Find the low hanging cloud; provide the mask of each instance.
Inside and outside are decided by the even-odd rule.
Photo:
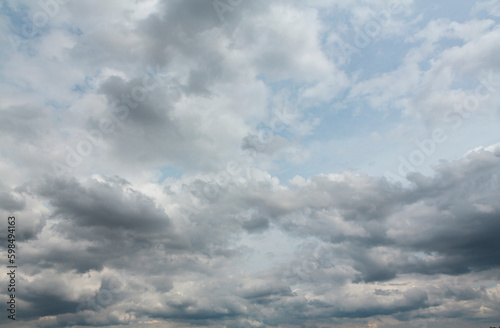
[[[85,182],[41,179],[30,190],[33,196],[49,202],[51,209],[40,232],[25,245],[24,266],[34,281],[23,288],[28,296],[20,298],[30,306],[32,318],[43,314],[55,316],[62,327],[68,320],[82,317],[81,304],[90,298],[109,294],[112,299],[87,310],[93,313],[87,324],[117,324],[108,315],[112,312],[118,315],[133,314],[134,321],[144,317],[203,325],[237,322],[257,313],[264,324],[316,321],[321,323],[335,317],[342,321],[377,316],[394,316],[404,321],[414,312],[442,306],[451,300],[479,303],[489,299],[489,308],[498,302],[486,291],[469,284],[468,279],[485,274],[493,280],[500,262],[496,261],[498,248],[499,209],[496,203],[500,192],[497,177],[500,166],[500,155],[483,149],[469,153],[464,159],[439,165],[433,178],[417,174],[409,177],[413,185],[405,187],[382,178],[350,174],[316,176],[306,180],[304,185],[286,186],[263,178],[221,189],[219,197],[211,201],[203,211],[192,215],[188,225],[170,218],[160,201],[135,190],[132,184],[120,177],[92,178]],[[259,233],[264,238],[272,230],[278,230],[291,237],[299,248],[287,257],[277,258],[271,266],[253,273],[238,268],[256,252],[241,243]],[[51,283],[60,285],[48,294],[46,276],[55,271],[67,282],[62,290],[60,279]],[[442,277],[457,277],[465,281],[448,290]],[[251,209],[253,214],[247,219],[237,219],[240,209]],[[133,286],[141,286],[143,292],[132,294]],[[51,307],[43,307],[49,298]],[[471,308],[464,316],[474,313]]]

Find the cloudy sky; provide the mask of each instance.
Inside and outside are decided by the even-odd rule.
[[[1,273],[2,327],[226,327],[230,328],[291,327],[487,327],[500,325],[500,108],[500,1],[324,0],[2,0],[0,7],[0,199],[2,266],[6,271],[7,216],[17,217],[17,319],[14,324],[6,315],[8,275]]]

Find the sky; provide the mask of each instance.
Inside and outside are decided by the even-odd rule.
[[[314,328],[487,327],[500,325],[500,108],[500,1],[356,0],[105,0],[3,0],[0,5],[0,146],[1,304],[0,327],[141,327]],[[16,216],[16,320],[8,319],[7,217]]]

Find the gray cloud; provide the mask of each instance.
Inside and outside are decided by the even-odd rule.
[[[336,161],[364,162],[355,154],[375,154],[374,162],[400,156],[402,139],[423,139],[419,127],[428,132],[439,123],[435,114],[474,92],[468,84],[497,67],[492,44],[497,40],[497,17],[470,16],[462,22],[440,20],[437,11],[423,10],[411,1],[401,1],[401,10],[348,61],[338,49],[340,42],[376,20],[382,9],[380,1],[212,1],[98,1],[61,3],[36,37],[24,41],[15,54],[5,54],[0,68],[3,102],[0,111],[0,213],[5,217],[16,214],[19,267],[17,298],[20,324],[26,327],[185,327],[189,326],[226,327],[406,327],[420,321],[460,327],[499,319],[500,227],[500,146],[479,147],[459,157],[457,142],[493,143],[499,140],[483,123],[495,124],[490,113],[498,96],[493,91],[469,120],[463,117],[462,139],[453,137],[446,125],[447,141],[425,156],[421,171],[409,173],[404,183],[391,181],[368,169],[332,172]],[[41,8],[37,1],[8,1],[2,5],[6,13],[0,17],[2,29],[16,31]],[[52,167],[81,152],[84,140],[92,149],[60,177]],[[388,41],[406,45],[399,62],[378,64],[391,48],[384,47]],[[338,133],[359,123],[357,140]],[[387,107],[394,111],[375,121],[369,115]],[[112,132],[102,130],[102,121],[112,122]],[[6,287],[9,278],[3,273],[0,284]],[[289,181],[283,170],[297,175]],[[429,166],[440,158],[448,158],[433,167]],[[7,242],[5,234],[1,236],[3,250]],[[461,43],[452,48],[445,40]],[[10,326],[4,315],[0,325]]]

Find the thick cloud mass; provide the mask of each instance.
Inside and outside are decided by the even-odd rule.
[[[438,4],[428,1],[361,1],[139,0],[108,1],[6,0],[0,6],[0,96],[0,227],[7,232],[7,216],[16,216],[16,322],[2,314],[0,327],[470,327],[497,326],[500,321],[500,186],[499,79],[500,3],[488,0],[467,4]],[[8,235],[1,233],[2,255],[7,253]],[[4,292],[11,278],[3,272],[0,283]],[[0,299],[5,305],[10,296],[3,292]]]

